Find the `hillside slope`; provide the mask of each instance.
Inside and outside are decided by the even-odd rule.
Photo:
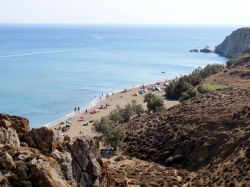
[[[222,71],[205,79],[202,83],[212,84],[225,86],[226,87],[242,88],[246,88],[250,89],[250,55],[243,55],[238,58],[229,60],[225,69]]]
[[[198,96],[171,108],[165,112],[136,118],[124,125],[127,135],[125,139],[126,146],[124,148],[126,154],[144,160],[156,162],[162,165],[179,169],[185,169],[203,176],[199,177],[204,179],[202,185],[208,185],[208,182],[216,184],[221,184],[228,185],[228,180],[236,184],[243,183],[250,178],[250,159],[249,155],[250,147],[250,91],[245,89],[224,89]],[[211,181],[207,180],[207,177],[211,177]],[[226,168],[227,172],[222,170]]]

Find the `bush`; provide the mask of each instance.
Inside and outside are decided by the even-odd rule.
[[[137,104],[137,103],[134,99],[131,104],[128,104],[124,106],[124,108],[119,107],[121,106],[116,106],[116,109],[112,110],[109,115],[108,118],[115,124],[129,121],[134,115],[141,115],[145,112],[143,106],[141,104]]]
[[[224,86],[219,85],[207,84],[203,84],[201,85],[197,88],[200,93],[204,93],[208,92],[213,91],[224,88]]]
[[[151,93],[149,93],[145,95],[144,98],[144,102],[148,103],[147,104],[147,107],[149,112],[156,112],[164,110],[164,100],[160,97]]]
[[[136,100],[132,100],[132,106],[134,113],[135,114],[139,116],[141,116],[145,111],[142,105],[141,104],[137,104]]]
[[[215,74],[223,70],[224,69],[224,65],[218,64],[211,64],[213,65],[208,64],[202,71],[201,69],[201,78],[203,79],[210,76],[211,75]]]
[[[170,99],[179,99],[181,97],[182,93],[183,93],[189,90],[189,89],[193,89],[193,86],[185,80],[181,78],[182,79],[172,81],[166,89],[165,91],[166,95],[167,98]]]
[[[196,96],[197,95],[197,91],[194,87],[193,89],[190,89],[185,92],[181,94],[181,96],[179,100],[181,101],[179,102],[182,102]]]
[[[121,107],[117,105],[116,108],[117,109],[112,110],[109,115],[108,117],[112,122],[116,124],[123,121],[122,113],[122,109]]]
[[[117,147],[118,146],[122,143],[124,137],[124,133],[123,129],[112,124],[110,120],[108,118],[104,117],[102,117],[99,122],[98,120],[94,122],[93,126],[96,131],[100,133],[102,133],[102,140],[103,140],[105,144],[107,144],[111,145],[116,151]]]
[[[129,121],[134,114],[134,111],[131,104],[129,104],[125,105],[125,106],[122,110],[121,114],[123,122],[125,122]]]
[[[218,64],[209,65],[211,64],[208,65],[202,69],[202,68],[195,69],[191,74],[183,76],[178,79],[176,79],[170,83],[168,87],[165,90],[167,100],[168,99],[177,99],[184,100],[187,98],[191,98],[192,95],[195,96],[194,87],[195,87],[200,84],[200,82],[204,79],[209,76],[217,73],[223,70],[225,66]]]
[[[93,123],[93,128],[94,126],[95,131],[103,134],[107,133],[110,129],[111,127],[111,121],[107,118],[106,117],[102,117],[99,122],[99,120],[98,120]]]
[[[119,145],[120,146],[124,138],[124,132],[122,128],[118,127],[112,127],[107,133],[103,134],[103,139],[105,144],[107,144],[111,145],[114,149],[115,151]]]

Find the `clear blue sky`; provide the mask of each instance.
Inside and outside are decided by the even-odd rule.
[[[88,24],[153,24],[197,24],[250,25],[250,0],[176,0],[0,0],[0,23],[70,23],[75,24],[79,23]]]

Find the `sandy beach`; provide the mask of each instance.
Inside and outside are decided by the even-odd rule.
[[[143,102],[144,96],[145,94],[135,96],[135,93],[141,88],[137,87],[135,88],[131,88],[121,92],[113,93],[108,96],[104,95],[99,100],[94,106],[88,109],[86,114],[86,109],[81,109],[81,112],[73,115],[69,115],[69,116],[50,124],[48,127],[52,129],[57,133],[63,135],[67,135],[71,137],[75,137],[79,135],[83,134],[87,136],[93,137],[97,134],[93,130],[91,121],[97,120],[104,116],[106,116],[118,105],[122,107],[131,102],[135,99],[138,103],[143,105],[144,109],[146,109],[146,103]],[[162,89],[155,91],[148,90],[149,85],[145,85],[146,94],[150,92],[162,97],[164,97],[165,91]],[[165,108],[171,107],[179,103],[178,101],[173,101],[164,99]],[[157,82],[159,88],[163,88],[164,84],[168,81]],[[63,127],[66,127],[66,124],[71,124],[69,128],[65,131],[62,131]],[[101,107],[108,105],[106,109],[101,109]],[[89,113],[92,112],[96,111],[96,113]],[[152,84],[155,85],[157,84]]]

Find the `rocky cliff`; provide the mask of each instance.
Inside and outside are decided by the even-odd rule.
[[[61,137],[53,133],[53,131],[47,128],[33,129],[29,132],[29,127],[28,120],[24,118],[2,114],[0,114],[0,186],[20,186],[55,187],[79,186],[86,187],[98,186],[103,187],[108,186],[108,183],[106,173],[106,167],[100,158],[98,150],[97,142],[93,139],[83,136],[77,138],[72,140],[68,137]]]
[[[215,48],[215,53],[216,53],[228,58],[237,57],[242,54],[246,51],[248,51],[250,47],[250,28],[242,28],[233,32],[231,35],[227,36],[223,42]]]

